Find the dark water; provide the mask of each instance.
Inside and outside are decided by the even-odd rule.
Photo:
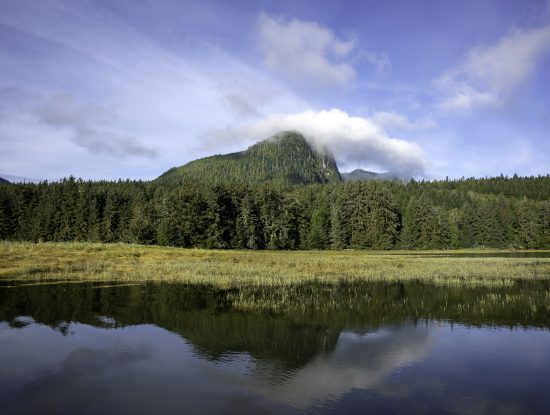
[[[486,251],[488,252],[480,251],[465,252],[447,251],[427,252],[420,250],[418,251],[410,251],[406,252],[406,255],[411,256],[418,256],[428,258],[439,258],[443,257],[456,258],[511,258],[509,259],[518,258],[550,258],[550,251],[506,251],[502,252]],[[393,253],[389,250],[388,255],[403,255],[403,252],[398,251]]]
[[[377,284],[330,287],[313,285],[276,290],[217,291],[203,287],[177,285],[143,285],[108,287],[91,284],[64,284],[0,287],[0,414],[52,413],[75,414],[170,413],[202,414],[325,413],[488,413],[548,413],[550,406],[550,285],[541,282],[504,288],[450,288],[413,284]]]

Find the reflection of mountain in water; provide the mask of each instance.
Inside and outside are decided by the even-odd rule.
[[[24,286],[13,288],[0,288],[0,320],[9,321],[12,327],[25,326],[25,321],[18,316],[29,316],[38,322],[54,327],[63,332],[67,330],[67,322],[79,322],[99,327],[107,327],[143,324],[153,324],[179,334],[192,344],[199,353],[210,359],[216,360],[228,353],[246,352],[259,361],[267,361],[290,369],[301,367],[313,361],[320,353],[333,350],[345,340],[340,333],[344,330],[358,332],[372,331],[382,326],[426,319],[445,320],[469,325],[522,326],[550,327],[550,309],[547,299],[550,286],[545,281],[531,284],[524,283],[504,288],[441,287],[418,284],[373,284],[330,287],[319,285],[281,288],[262,291],[256,288],[242,291],[239,297],[235,291],[213,291],[203,287],[179,285],[142,285],[101,288],[96,284],[67,284]],[[255,298],[261,312],[247,311],[237,308],[243,295]],[[286,305],[275,314],[269,304]]]
[[[504,288],[459,288],[427,286],[419,284],[376,284],[330,287],[319,285],[281,288],[274,290],[210,291],[200,287],[176,285],[153,285],[101,288],[93,284],[69,284],[0,288],[0,413],[118,413],[180,413],[234,413],[239,415],[265,413],[316,413],[385,412],[408,413],[474,412],[481,407],[489,410],[480,412],[542,413],[548,406],[544,393],[526,399],[520,388],[546,390],[550,340],[543,331],[523,330],[470,330],[462,326],[450,330],[447,324],[425,324],[427,320],[444,320],[470,325],[550,327],[548,283],[533,283]],[[472,354],[472,340],[486,342]],[[499,393],[500,378],[505,378],[509,388]],[[476,395],[465,403],[462,398]],[[499,347],[514,341],[509,348]],[[242,298],[254,299],[243,304]]]
[[[333,350],[320,353],[303,366],[294,368],[281,368],[278,362],[253,359],[247,353],[225,354],[221,362],[198,357],[191,347],[175,335],[156,326],[140,325],[116,329],[98,328],[72,322],[68,327],[70,335],[65,337],[45,326],[37,325],[27,318],[27,325],[21,330],[2,327],[6,323],[0,323],[0,341],[4,354],[0,359],[3,370],[0,380],[0,397],[7,398],[0,403],[0,409],[25,408],[30,413],[41,412],[55,401],[56,412],[65,413],[151,413],[179,413],[182,406],[190,413],[227,413],[231,409],[238,414],[277,413],[291,413],[297,409],[307,409],[331,399],[338,399],[354,389],[374,388],[383,383],[399,367],[422,360],[428,354],[431,338],[426,327],[417,328],[410,324],[389,329],[382,337],[376,334],[357,335],[347,332],[341,334]]]
[[[428,354],[431,341],[428,328],[415,326],[410,323],[399,326],[393,326],[384,330],[372,332],[361,335],[349,332],[341,333],[333,351],[319,355],[303,367],[285,374],[275,381],[263,373],[248,384],[249,389],[259,393],[273,400],[284,402],[300,407],[306,407],[327,400],[336,400],[353,389],[370,389],[386,381],[393,371],[404,365],[420,361]],[[272,381],[266,382],[266,377]],[[264,368],[263,372],[270,372]]]
[[[226,353],[247,352],[257,359],[275,361],[286,367],[298,367],[309,361],[318,353],[334,347],[340,330],[323,324],[293,321],[283,316],[235,311],[228,308],[224,293],[209,291],[201,287],[157,285],[131,286],[111,288],[96,288],[92,285],[69,284],[22,287],[15,289],[0,289],[0,320],[9,321],[12,327],[25,326],[25,321],[18,316],[30,316],[37,322],[51,326],[62,332],[67,332],[67,322],[78,322],[100,327],[111,327],[142,324],[153,324],[179,334],[194,345],[198,353],[210,359],[218,360]]]

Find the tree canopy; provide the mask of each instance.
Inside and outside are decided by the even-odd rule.
[[[49,183],[0,184],[0,239],[18,241],[84,241],[121,242],[189,247],[262,249],[343,249],[348,248],[385,249],[404,248],[408,249],[490,247],[533,248],[550,248],[550,176],[516,177],[509,178],[468,179],[405,183],[388,181],[375,181],[283,186],[272,183],[253,185],[242,183],[217,184],[190,179],[144,182],[139,181],[91,182],[70,177],[59,182]]]

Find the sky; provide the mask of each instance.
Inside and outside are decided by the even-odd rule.
[[[0,0],[0,176],[55,180],[71,175],[85,179],[153,179],[171,167],[182,165],[197,158],[241,150],[282,130],[299,130],[316,149],[333,153],[342,172],[360,168],[379,172],[392,171],[428,180],[435,179],[505,175],[545,175],[550,173],[550,0],[488,0],[318,1],[281,0],[275,1],[95,0]]]

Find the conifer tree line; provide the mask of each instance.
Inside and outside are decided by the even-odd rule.
[[[534,177],[501,177],[486,179],[468,179],[402,183],[387,181],[375,181],[293,186],[259,185],[215,185],[192,181],[142,181],[90,182],[70,177],[59,182],[32,184],[0,184],[0,239],[12,241],[73,241],[120,242],[188,247],[264,249],[428,249],[432,248],[447,249],[477,247],[550,248],[550,175]]]

